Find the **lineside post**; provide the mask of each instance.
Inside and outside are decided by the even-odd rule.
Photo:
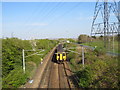
[[[24,49],[22,50],[23,58],[23,71],[25,74],[25,62],[24,53]]]
[[[84,68],[84,47],[82,47],[82,62]]]

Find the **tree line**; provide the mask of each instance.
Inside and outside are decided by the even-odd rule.
[[[84,34],[82,34],[78,36],[78,43],[82,43],[91,42],[99,40],[104,40],[104,36],[103,35],[97,36],[91,36]],[[114,37],[114,40],[118,41],[120,39],[120,35],[116,35],[112,36],[113,35],[109,36],[105,36],[105,38],[111,39],[109,40],[112,41]]]

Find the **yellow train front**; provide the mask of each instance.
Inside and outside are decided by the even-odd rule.
[[[60,52],[56,53],[56,58],[57,62],[61,62],[66,61],[66,53],[64,52]]]
[[[65,61],[66,61],[67,57],[66,56],[66,52],[63,51],[63,49],[62,44],[59,44],[57,48],[56,59],[58,64],[59,63]]]

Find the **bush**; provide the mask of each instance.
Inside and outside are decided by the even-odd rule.
[[[25,84],[26,81],[28,76],[27,74],[24,74],[22,68],[18,67],[20,68],[17,68],[11,71],[7,77],[5,78],[3,78],[3,88],[16,88],[20,86],[21,85]]]
[[[91,82],[91,78],[92,76],[90,67],[86,67],[86,68],[76,73],[79,78],[80,78],[79,81],[79,86],[82,87],[88,87],[89,86]]]
[[[96,49],[94,50],[97,56],[101,55],[105,55],[106,54],[106,50],[105,49],[101,47],[96,47],[98,48],[94,48]]]
[[[22,62],[22,51],[23,49],[28,50],[32,50],[32,46],[29,40],[23,40],[16,38],[6,38],[8,39],[3,39],[2,42],[2,72],[3,84],[3,88],[15,87],[19,87],[20,85],[24,84],[29,77],[30,73],[32,71],[32,67],[27,73],[28,74],[23,74],[23,71],[21,70]],[[38,55],[34,55],[29,57],[25,57],[25,59],[26,63],[31,61],[37,65],[42,61],[40,59],[44,57],[58,42],[55,40],[41,39],[43,40],[36,40],[37,44],[36,49],[44,49],[45,51],[38,54],[43,54],[43,56]],[[28,51],[30,52],[25,52],[25,56],[27,56],[37,52],[37,51],[32,52]]]
[[[75,56],[75,54],[71,52],[70,51],[68,55],[67,53],[67,57],[69,61],[70,60],[74,58]]]
[[[78,55],[74,53],[75,54],[69,53],[68,57],[70,60],[70,65],[73,70],[74,67],[74,72],[76,72],[75,75],[77,75],[79,79],[79,87],[88,88],[119,88],[118,84],[119,82],[118,80],[120,72],[119,73],[118,58],[116,57],[106,55],[106,50],[102,45],[101,43],[101,45],[97,45],[99,47],[96,47],[94,51],[88,50],[85,51],[85,66],[83,69],[82,64],[83,63],[76,64],[75,61],[77,60],[75,56],[79,56]],[[97,43],[95,41],[94,46],[96,46]],[[80,55],[79,57],[81,57]],[[77,70],[76,68],[77,66]]]

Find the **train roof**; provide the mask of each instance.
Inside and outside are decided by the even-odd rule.
[[[59,44],[57,48],[57,52],[63,52],[63,49],[62,44]]]

